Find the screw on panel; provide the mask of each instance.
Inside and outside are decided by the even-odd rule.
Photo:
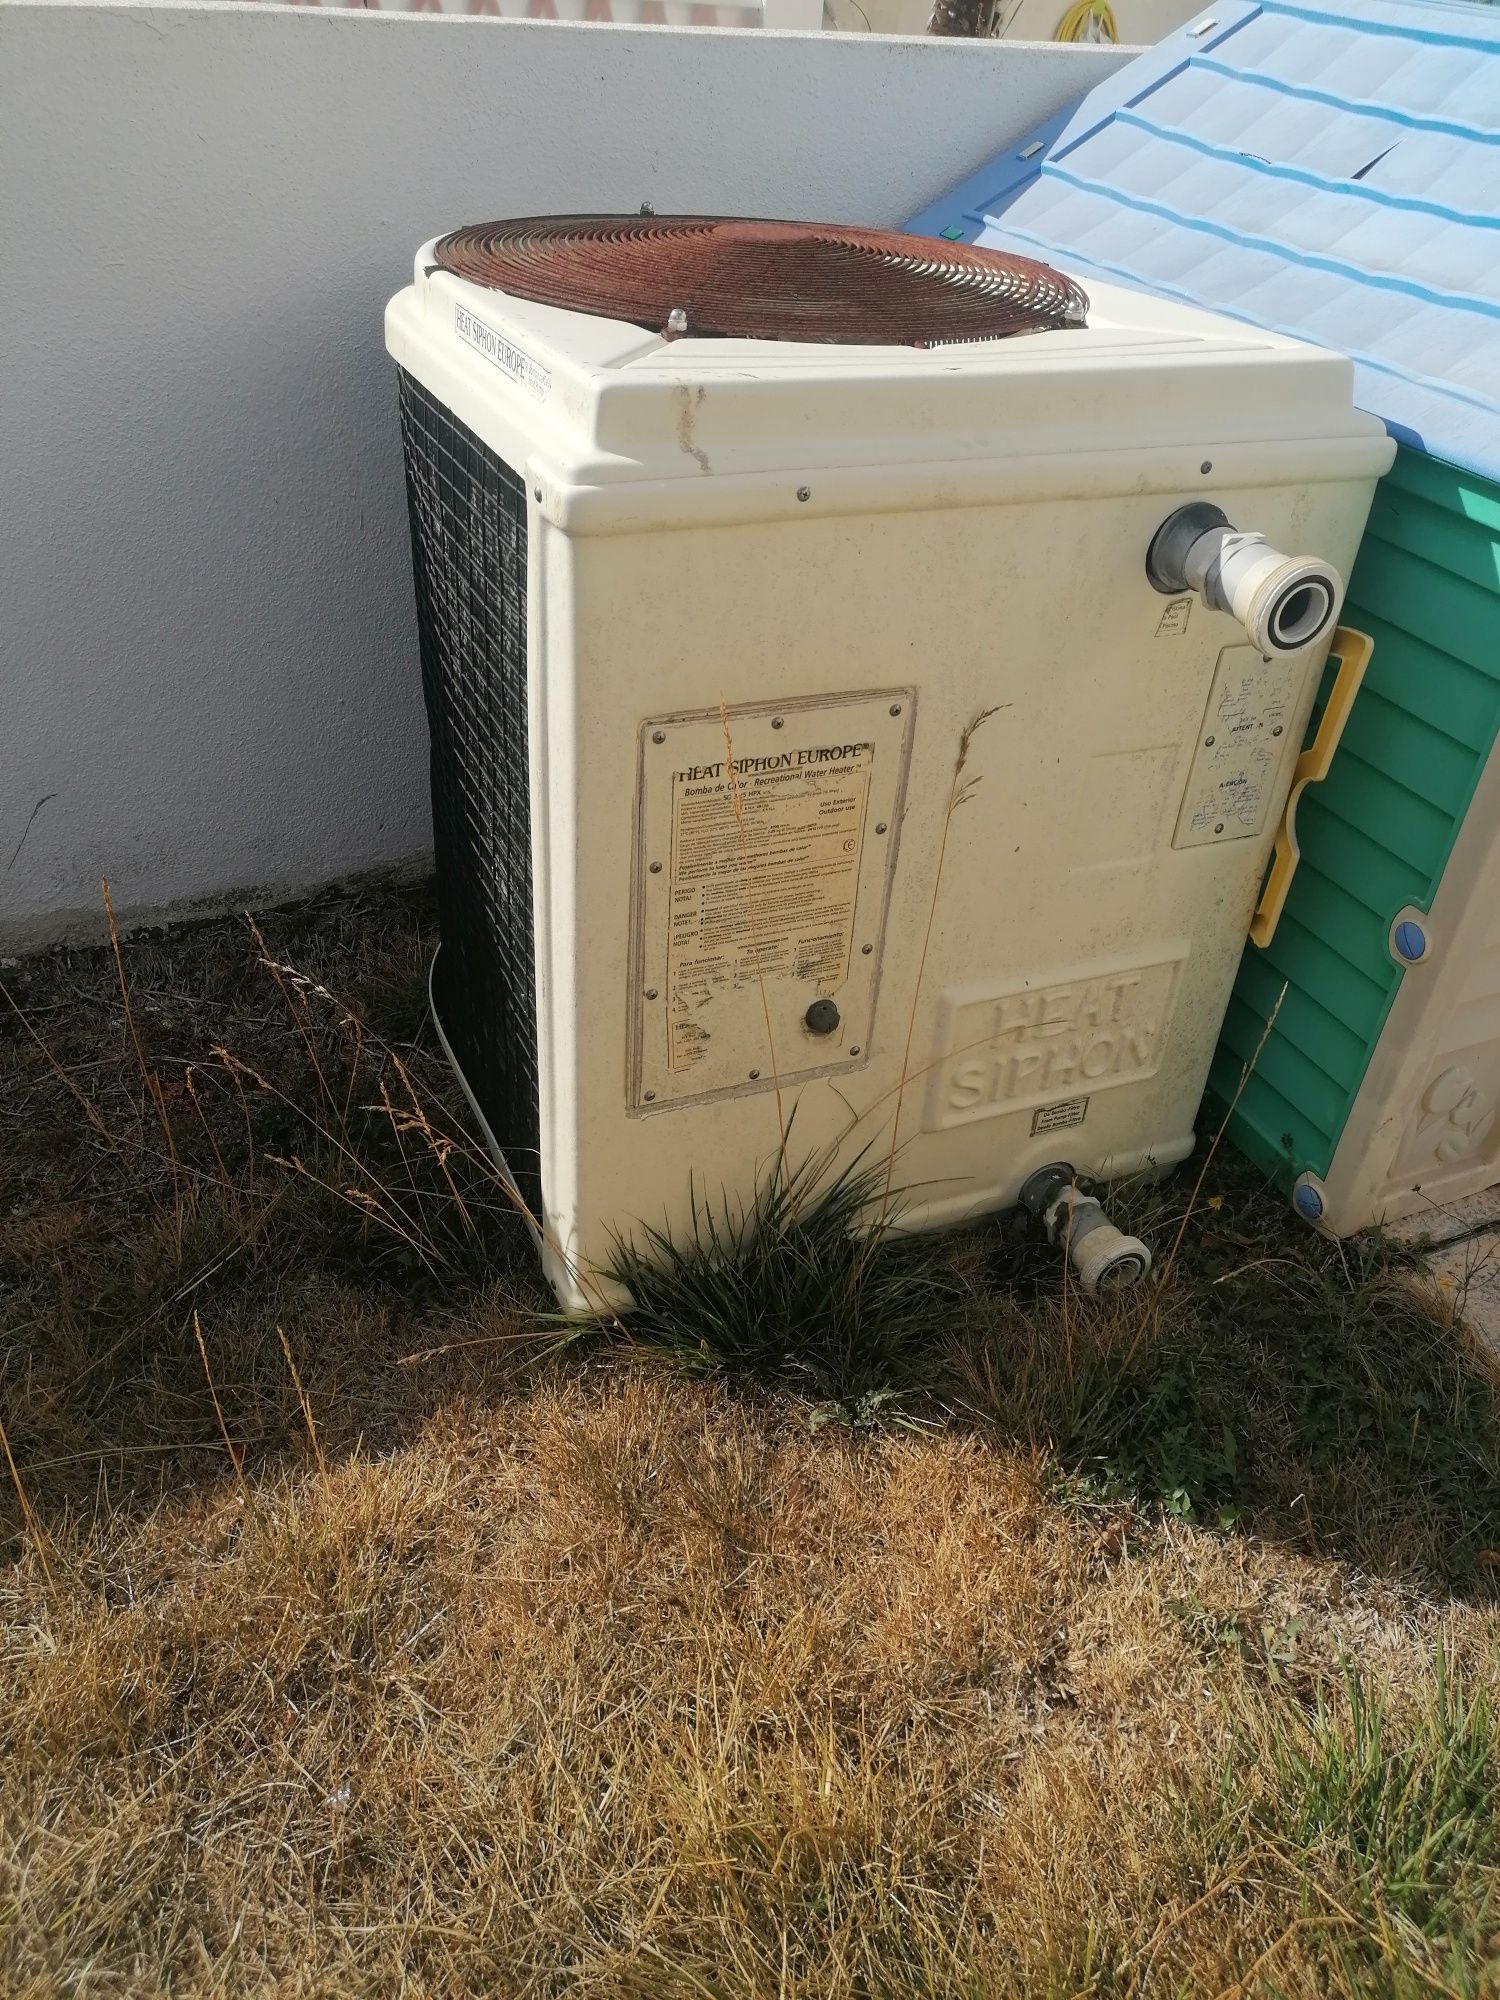
[[[662,871],[662,864],[658,861],[653,861],[649,866],[649,871],[653,874],[660,874]]]
[[[875,828],[876,835],[883,835],[888,831],[887,823],[883,822],[878,822]]]
[[[1212,461],[1203,461],[1200,466],[1200,473],[1205,476],[1212,472]]]
[[[750,1070],[748,1074],[750,1080],[759,1080],[761,1072],[758,1068]]]
[[[1275,725],[1272,730],[1273,738],[1279,737],[1284,733],[1282,725]]]
[[[1221,822],[1215,825],[1214,829],[1215,835],[1222,834],[1225,830],[1225,824]]]
[[[1205,739],[1205,747],[1212,747],[1216,740],[1214,735],[1210,734]]]
[[[781,730],[784,726],[784,718],[780,716],[776,716],[772,718],[771,727],[775,730]]]
[[[533,488],[533,498],[535,502],[540,503],[542,498],[542,490],[540,485]]]
[[[850,1046],[849,1055],[856,1056],[861,1053],[860,1045],[856,1044]]]
[[[802,486],[797,489],[797,500],[804,503],[810,500],[811,494],[810,488],[806,486]]]
[[[889,712],[891,716],[898,717],[902,712],[901,704],[897,703],[890,706]]]
[[[658,996],[658,989],[653,987],[645,989],[644,997],[649,1000],[655,1000]]]
[[[868,956],[872,954],[873,950],[873,945],[868,943],[861,947],[862,955]]]
[[[660,745],[666,741],[666,735],[664,731],[657,730],[653,731],[652,738],[653,743]]]
[[[652,1090],[648,1090],[644,1092],[644,1102],[653,1102],[657,1094]]]

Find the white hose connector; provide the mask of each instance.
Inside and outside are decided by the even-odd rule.
[[[1110,1222],[1098,1198],[1080,1193],[1070,1165],[1057,1163],[1031,1175],[1021,1189],[1020,1203],[1044,1225],[1050,1243],[1065,1244],[1069,1260],[1083,1290],[1088,1295],[1125,1288],[1139,1282],[1152,1268],[1150,1248],[1139,1238],[1126,1235]]]
[[[1200,536],[1190,549],[1185,567],[1187,581],[1211,607],[1233,616],[1262,653],[1293,652],[1310,645],[1333,628],[1342,582],[1332,567],[1316,558],[1289,558],[1270,546],[1262,534],[1241,534],[1225,527]]]
[[[1217,506],[1194,502],[1175,511],[1157,531],[1147,555],[1147,577],[1164,595],[1194,590],[1210,608],[1232,615],[1262,654],[1291,653],[1310,646],[1329,633],[1335,622],[1343,590],[1342,578],[1331,565],[1317,557],[1289,557],[1270,545],[1263,534],[1235,530]]]

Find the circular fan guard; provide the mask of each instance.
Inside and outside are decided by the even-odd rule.
[[[636,324],[666,334],[838,343],[934,345],[1084,325],[1088,298],[1072,280],[1042,262],[951,242],[865,228],[703,216],[587,215],[526,218],[465,227],[443,238],[436,248],[437,264],[468,280],[528,300]]]

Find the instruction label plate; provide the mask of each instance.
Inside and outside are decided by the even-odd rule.
[[[890,876],[894,863],[914,704],[910,688],[829,700],[756,706],[652,719],[640,731],[628,1101],[641,1112],[734,1090],[772,1088],[774,1081],[860,1065],[872,1023]],[[819,998],[834,1001],[839,1019],[832,1033],[817,1035],[806,1026],[807,1008]]]
[[[1285,654],[1267,659],[1254,647],[1225,648],[1218,660],[1173,841],[1177,848],[1244,838],[1260,834],[1281,797],[1275,780],[1292,748],[1288,735],[1308,666]]]
[[[798,747],[762,758],[741,754],[730,769],[726,760],[673,772],[667,968],[669,1065],[675,1073],[703,1062],[711,1045],[705,1019],[714,993],[794,976],[822,998],[838,993],[848,977],[874,747],[869,741]]]

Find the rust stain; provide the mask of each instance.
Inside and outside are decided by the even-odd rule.
[[[695,441],[696,414],[706,395],[705,385],[700,384],[694,392],[684,383],[676,392],[679,404],[676,427],[679,446],[682,451],[695,459],[702,473],[707,474],[713,471],[707,453]]]

